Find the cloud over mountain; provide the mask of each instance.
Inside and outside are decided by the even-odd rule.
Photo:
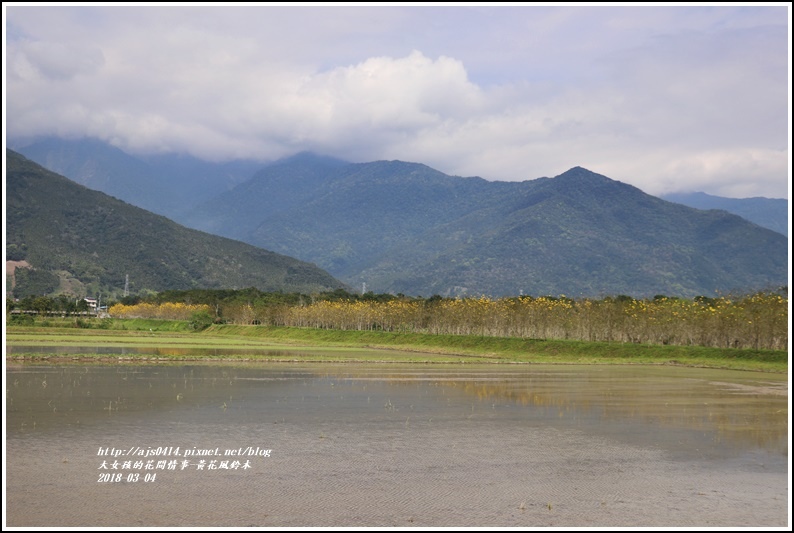
[[[599,169],[654,194],[689,188],[727,196],[788,196],[788,31],[785,7],[456,7],[321,7],[259,6],[217,9],[212,7],[12,6],[7,7],[7,133],[12,140],[42,135],[98,138],[135,153],[180,152],[215,161],[237,158],[271,160],[308,150],[356,161],[384,159],[421,160],[447,173],[513,181],[560,173],[574,163]]]

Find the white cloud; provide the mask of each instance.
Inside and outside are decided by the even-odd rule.
[[[743,149],[741,150],[713,150],[696,153],[689,156],[678,156],[663,167],[664,174],[668,179],[650,191],[657,194],[676,191],[700,191],[709,187],[715,195],[739,198],[755,196],[758,189],[774,190],[778,185],[776,176],[787,175],[788,157],[787,152],[764,149]],[[721,176],[718,184],[713,183],[713,176]]]
[[[695,184],[714,194],[788,196],[788,29],[786,8],[638,7],[621,8],[573,7],[266,7],[251,8],[109,7],[8,7],[7,80],[7,133],[15,137],[43,134],[95,136],[135,152],[180,150],[211,159],[241,157],[276,158],[306,149],[358,161],[388,158],[423,162],[447,173],[507,180],[554,176],[577,164],[656,194]]]
[[[384,142],[393,141],[403,136],[412,137],[419,131],[435,126],[451,118],[476,113],[483,103],[483,97],[479,88],[469,82],[463,64],[446,56],[433,60],[414,50],[409,56],[402,58],[376,57],[352,66],[338,68],[309,78],[285,98],[284,109],[301,119],[300,135],[316,142],[326,142],[338,148],[354,149],[361,136],[371,141],[373,136],[382,138]]]
[[[104,58],[101,50],[93,46],[68,43],[57,43],[44,41],[20,42],[12,53],[15,59],[14,73],[23,79],[41,76],[46,80],[55,82],[71,79],[79,75],[90,75],[96,73],[104,63]]]

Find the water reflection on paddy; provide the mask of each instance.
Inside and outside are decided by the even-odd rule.
[[[606,366],[223,363],[94,365],[7,364],[8,525],[55,525],[466,526],[630,526],[785,525],[787,516],[788,392],[786,376],[744,372],[665,367]],[[271,449],[270,457],[249,456],[251,469],[164,468],[102,470],[99,448],[124,450],[178,448],[185,450]],[[102,472],[123,474],[121,483],[97,482]],[[127,480],[132,473],[158,475],[152,483]],[[193,459],[173,453],[163,461]]]

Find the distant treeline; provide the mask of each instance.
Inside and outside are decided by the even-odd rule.
[[[564,297],[448,298],[437,296],[418,298],[385,294],[356,294],[341,290],[312,295],[273,293],[264,293],[255,289],[233,291],[201,290],[163,292],[146,299],[128,298],[108,308],[112,317],[141,317],[192,320],[198,329],[213,322],[335,329],[492,336],[546,339],[689,345],[784,350],[788,345],[788,304],[787,289],[777,292],[763,292],[747,295],[685,299],[660,295],[644,300],[622,295],[597,299],[573,299]]]
[[[447,298],[436,296],[426,298],[374,293],[356,294],[341,290],[310,295],[294,293],[267,293],[251,288],[243,290],[203,290],[167,291],[146,297],[126,297],[109,305],[108,312],[112,318],[155,318],[190,321],[197,330],[215,323],[224,323],[336,329],[531,338],[546,340],[568,340],[687,345],[784,350],[788,347],[788,289],[737,296],[682,298],[659,295],[644,300],[622,295],[597,299],[573,299],[565,297]],[[40,297],[15,302],[7,301],[7,317],[11,309],[53,311],[59,306],[69,307],[75,302],[64,297],[52,299]]]
[[[39,296],[30,296],[17,300],[6,299],[6,315],[27,314],[54,315],[70,316],[73,315],[84,315],[89,313],[89,303],[82,298],[77,298],[70,296],[60,295],[55,297]]]

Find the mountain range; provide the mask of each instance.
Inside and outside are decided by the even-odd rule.
[[[159,198],[138,198],[139,205],[148,209],[158,202],[167,215],[185,225],[316,264],[352,287],[412,295],[538,295],[599,296],[616,294],[692,296],[763,289],[787,284],[788,245],[786,236],[723,210],[701,210],[651,196],[633,187],[577,166],[556,177],[514,182],[500,182],[449,176],[422,164],[397,161],[379,161],[357,164],[306,153],[260,167],[246,180],[241,176],[253,166],[225,167],[238,169],[238,173],[224,172],[217,163],[204,168],[203,194],[178,196],[161,183]],[[98,155],[76,149],[83,141],[61,141],[60,167],[77,173],[91,161],[103,169],[111,166]],[[158,183],[169,179],[158,159],[136,160],[156,169],[150,171]],[[21,151],[53,163],[50,151],[34,145]],[[106,172],[124,183],[137,184],[134,173]],[[189,171],[177,180],[189,189]],[[115,153],[107,147],[95,146],[99,153]],[[194,160],[193,171],[203,168]]]
[[[201,204],[248,180],[257,172],[268,166],[286,166],[293,158],[266,163],[250,160],[241,160],[219,163],[201,160],[191,156],[171,154],[140,156],[133,156],[107,143],[94,139],[65,139],[49,137],[15,146],[14,150],[50,170],[88,187],[108,194],[181,223],[187,222],[192,211]],[[676,192],[659,196],[663,199],[703,210],[720,209],[736,214],[763,227],[788,235],[788,201],[784,199],[758,197],[738,199],[709,195],[701,192],[685,193]],[[310,186],[310,181],[296,180],[296,187]],[[326,162],[336,161],[339,166],[350,163],[325,157]]]
[[[315,263],[353,286],[367,286],[377,291],[411,294],[471,295],[564,294],[572,296],[671,294],[685,296],[785,284],[787,265],[787,238],[723,211],[702,211],[649,196],[638,189],[576,166],[558,177],[516,182],[490,182],[483,179],[447,176],[422,164],[391,161],[341,165],[336,161],[304,154],[264,169],[249,180],[198,207],[186,223]],[[296,181],[311,185],[297,190]]]
[[[14,281],[24,282],[9,288],[16,297],[41,294],[67,292],[78,295],[115,294],[119,296],[125,285],[134,293],[172,289],[209,288],[241,288],[255,287],[263,291],[301,292],[306,293],[336,290],[347,286],[316,266],[244,243],[186,228],[168,219],[76,183],[46,169],[11,150],[6,150],[6,259],[14,262]]]

